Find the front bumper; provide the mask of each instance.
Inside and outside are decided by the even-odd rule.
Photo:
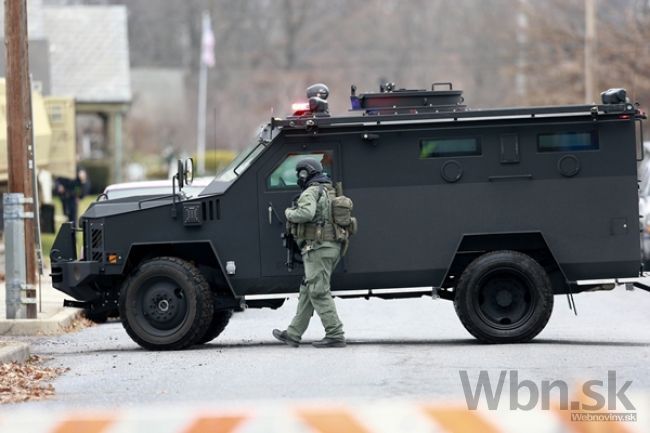
[[[101,263],[97,261],[89,261],[77,260],[77,254],[75,230],[71,223],[64,223],[60,229],[51,250],[50,257],[52,265],[52,271],[51,275],[54,288],[82,301],[91,301],[99,297],[99,292],[95,289],[96,285],[94,284],[101,271]]]
[[[100,293],[95,288],[95,282],[100,273],[102,263],[90,261],[68,261],[66,262],[52,263],[52,271],[51,275],[54,288],[67,294],[80,301],[92,301],[100,297]]]

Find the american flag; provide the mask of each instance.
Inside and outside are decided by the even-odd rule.
[[[211,19],[209,13],[205,12],[203,13],[202,28],[202,39],[201,60],[203,64],[209,67],[213,67],[215,64],[214,48],[215,44],[215,39],[214,34],[212,30]]]

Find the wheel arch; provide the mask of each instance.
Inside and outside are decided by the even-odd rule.
[[[227,295],[234,297],[235,293],[226,272],[225,268],[216,251],[211,241],[180,242],[138,243],[132,244],[127,255],[123,271],[123,275],[128,275],[142,262],[155,257],[164,256],[168,256],[177,257],[192,263],[203,273],[213,289],[217,293]]]
[[[445,274],[439,286],[443,288],[438,292],[442,298],[453,299],[454,294],[452,290],[456,285],[462,273],[473,260],[482,255],[493,251],[504,250],[512,250],[526,254],[538,262],[546,271],[553,288],[555,294],[567,293],[570,289],[566,276],[541,232],[519,232],[476,234],[466,234],[462,236]]]

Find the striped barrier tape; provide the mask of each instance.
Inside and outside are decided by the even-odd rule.
[[[574,412],[552,408],[548,410],[516,411],[501,409],[494,411],[484,409],[468,410],[465,404],[445,405],[417,402],[385,401],[370,403],[333,404],[329,403],[264,403],[218,408],[198,405],[155,406],[114,410],[84,411],[22,409],[18,406],[6,406],[0,409],[0,433],[299,433],[552,433],[650,433],[650,399],[635,398],[637,412],[614,415],[629,418],[634,416],[637,420],[605,420],[613,415],[606,412]],[[577,420],[575,414],[579,414],[583,419]]]

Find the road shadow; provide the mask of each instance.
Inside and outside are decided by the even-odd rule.
[[[346,342],[348,347],[376,346],[381,347],[442,347],[466,347],[479,346],[484,348],[510,346],[530,346],[534,347],[547,345],[556,346],[603,347],[650,347],[650,342],[581,340],[571,339],[537,339],[528,343],[512,344],[488,344],[482,343],[475,339],[468,338],[466,339],[407,339],[351,339]],[[270,348],[285,347],[283,343],[271,340],[251,340],[239,342],[220,342],[218,339],[200,346],[193,346],[183,351],[192,352],[222,350]],[[49,353],[46,355],[71,354],[118,354],[139,353],[147,350],[136,346],[127,347],[105,347],[83,351]],[[301,348],[312,348],[311,340],[306,340],[301,343]],[[177,353],[173,351],[156,351],[156,353]]]
[[[493,346],[498,347],[509,345],[513,346],[518,345],[534,346],[547,345],[556,345],[606,347],[650,347],[650,342],[616,341],[541,339],[534,340],[528,343],[512,344],[488,344],[482,343],[474,339],[469,338],[465,339],[449,339],[439,340],[431,339],[409,340],[373,339],[361,340],[351,339],[346,341],[348,346],[399,346],[403,347],[412,346],[429,346],[433,347],[476,346],[489,347]],[[189,350],[227,349],[230,348],[257,348],[267,346],[284,346],[282,342],[266,341],[259,341],[223,343],[216,340],[201,347],[195,347]],[[302,342],[301,347],[311,347],[311,340]]]
[[[615,347],[650,347],[650,342],[617,341],[608,341],[586,340],[577,340],[573,339],[569,340],[557,339],[537,339],[527,344],[545,344],[560,345],[583,346],[592,346]]]
[[[476,340],[469,339],[449,340],[393,340],[385,339],[359,340],[351,339],[346,341],[347,346],[462,346],[466,345],[477,344]],[[212,348],[221,348],[225,349],[230,348],[257,348],[267,346],[285,346],[284,343],[273,341],[258,341],[235,343],[221,343],[215,341],[207,344],[203,347],[192,348],[195,350],[200,350]],[[301,343],[300,347],[311,347],[312,340],[306,340]]]

